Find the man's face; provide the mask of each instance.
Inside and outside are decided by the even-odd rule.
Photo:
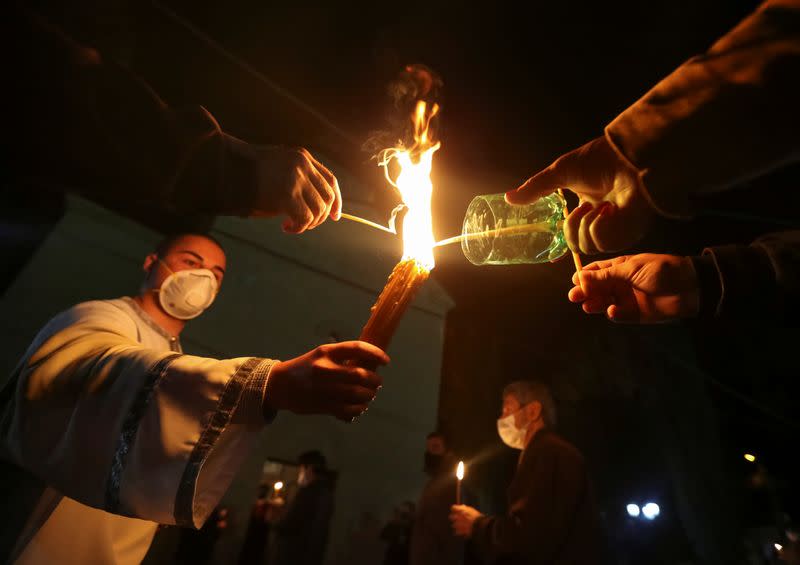
[[[171,273],[158,260],[163,261],[172,272],[204,268],[210,270],[217,279],[218,286],[220,286],[224,277],[226,265],[226,258],[222,249],[212,241],[201,236],[187,235],[177,239],[161,257],[154,254],[149,255],[145,260],[144,269],[149,273],[148,284],[149,288],[159,288],[163,282]]]
[[[506,395],[503,399],[501,417],[504,418],[512,414],[515,414],[515,423],[519,428],[521,425],[520,418],[520,411],[521,405],[514,395]]]
[[[426,439],[426,451],[432,454],[437,455],[443,455],[445,452],[445,446],[443,438],[438,436],[433,436]]]
[[[537,419],[542,405],[537,400],[524,405],[520,404],[516,397],[512,395],[506,395],[503,400],[501,417],[506,417],[514,413],[514,422],[516,427],[521,428],[528,425],[533,420]]]

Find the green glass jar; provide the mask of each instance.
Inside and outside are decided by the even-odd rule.
[[[505,202],[504,193],[476,196],[468,206],[463,225],[461,245],[465,257],[474,265],[503,265],[550,262],[564,255],[568,249],[563,232],[563,224],[565,201],[558,193],[547,195],[528,205],[512,205]]]

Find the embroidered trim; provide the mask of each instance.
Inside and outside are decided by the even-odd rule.
[[[173,349],[175,351],[182,353],[182,349],[179,338],[171,335],[155,322],[141,307],[137,302],[130,297],[125,296],[121,298],[122,301],[133,309],[136,314],[140,317],[143,322],[158,333],[168,341],[172,350],[173,346],[176,346],[180,349],[177,350]]]
[[[194,527],[193,518],[194,514],[193,507],[197,480],[200,472],[212,448],[231,419],[234,409],[238,406],[248,380],[253,371],[264,360],[260,358],[251,358],[242,364],[226,385],[219,399],[216,410],[213,414],[208,424],[202,432],[190,456],[181,479],[176,495],[174,506],[174,513],[175,523],[180,526]]]
[[[154,390],[159,381],[163,378],[172,362],[182,355],[175,353],[161,359],[148,372],[146,380],[131,406],[123,423],[117,445],[106,482],[104,507],[107,512],[120,514],[120,494],[121,480],[125,467],[128,454],[135,440],[139,425]]]

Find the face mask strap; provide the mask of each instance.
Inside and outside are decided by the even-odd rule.
[[[170,274],[174,275],[175,273],[166,263],[161,257],[158,257],[158,261]]]

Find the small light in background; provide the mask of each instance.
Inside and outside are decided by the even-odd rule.
[[[658,504],[651,502],[647,502],[642,508],[642,513],[647,520],[652,520],[656,518],[660,513],[660,508]]]
[[[626,506],[626,509],[629,516],[634,517],[638,517],[640,514],[640,509],[638,505],[634,504],[631,503]]]
[[[751,463],[756,461],[756,459],[755,455],[749,453],[745,453],[747,454],[744,454],[744,458],[749,462],[751,462]]]
[[[779,552],[781,552],[783,548],[782,544],[776,543],[774,545],[775,550]]]

